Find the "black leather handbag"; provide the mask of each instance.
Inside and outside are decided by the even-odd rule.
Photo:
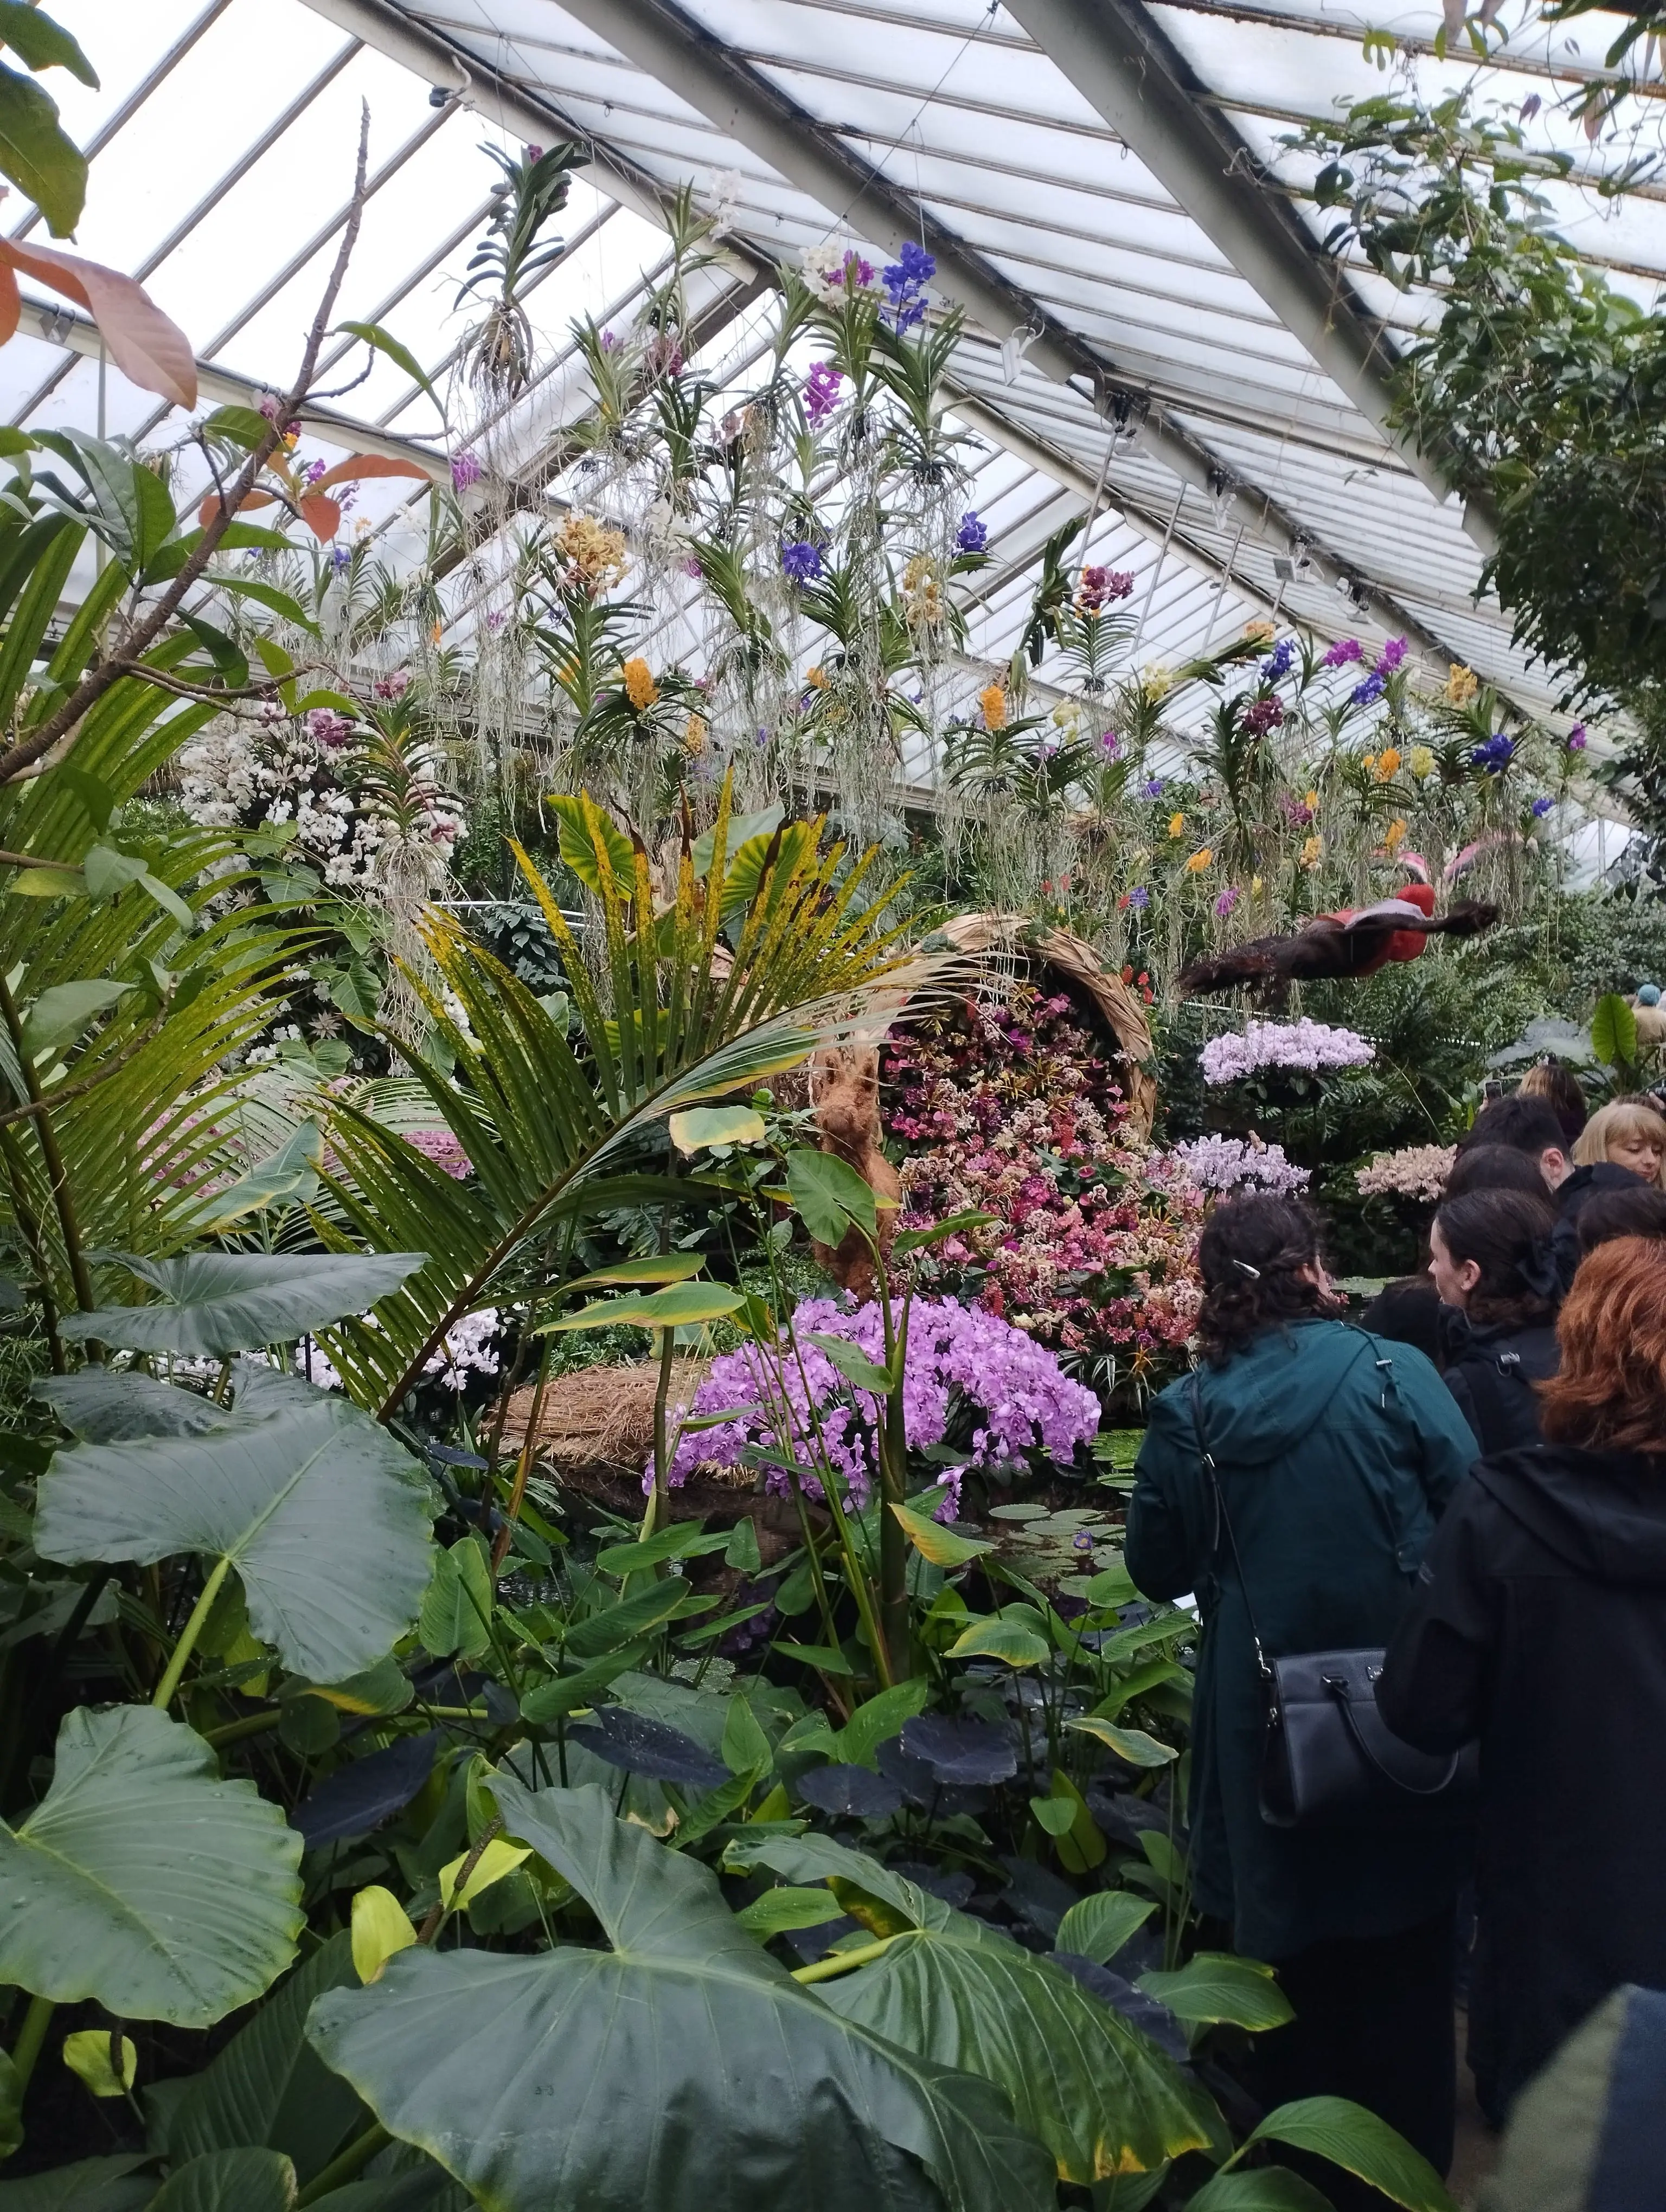
[[[1265,1713],[1258,1797],[1262,1820],[1280,1828],[1380,1827],[1385,1825],[1450,1827],[1470,1817],[1479,1784],[1478,1747],[1473,1744],[1446,1758],[1420,1752],[1391,1734],[1377,1710],[1375,1688],[1384,1665],[1382,1650],[1342,1650],[1296,1654],[1268,1660],[1262,1641],[1237,1542],[1205,1432],[1199,1379],[1194,1373],[1189,1392],[1201,1464],[1212,1492],[1216,1523],[1214,1552],[1224,1532],[1244,1600]]]

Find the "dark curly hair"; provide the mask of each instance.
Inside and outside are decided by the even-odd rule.
[[[1321,1289],[1300,1272],[1315,1265],[1321,1257],[1320,1224],[1312,1211],[1299,1200],[1269,1194],[1246,1195],[1219,1205],[1213,1212],[1201,1237],[1198,1259],[1205,1291],[1198,1321],[1198,1335],[1209,1364],[1219,1366],[1268,1329],[1312,1316],[1322,1310]]]

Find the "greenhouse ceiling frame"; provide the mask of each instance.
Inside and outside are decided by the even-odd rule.
[[[907,238],[920,237],[938,259],[938,283],[994,339],[1025,333],[1025,363],[1091,400],[1113,439],[1119,426],[1172,477],[1210,502],[1231,498],[1250,511],[1248,526],[1264,550],[1343,595],[1347,611],[1404,635],[1441,666],[1464,657],[1373,579],[1326,550],[1320,532],[1293,516],[1172,418],[1166,401],[991,265],[943,222],[925,216],[907,195],[668,0],[562,0],[563,9],[647,75],[662,83],[828,211],[829,222],[895,252]],[[589,143],[595,180],[637,212],[663,222],[662,190],[605,138],[571,118],[556,100],[531,91],[391,0],[306,0],[312,10],[427,78],[435,89],[526,139],[560,131]],[[956,388],[984,430],[1077,488],[1086,472],[964,382]],[[1171,534],[1175,550],[1220,574],[1222,560],[1191,534],[1180,532],[1124,480],[1113,453],[1104,488],[1142,536],[1159,540]],[[777,264],[733,235],[728,252],[751,278],[778,283]],[[1279,598],[1235,572],[1229,580],[1237,592],[1271,610]],[[1302,618],[1323,635],[1341,635],[1345,616]]]

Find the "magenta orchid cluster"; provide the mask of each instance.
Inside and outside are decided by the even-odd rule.
[[[1374,1060],[1374,1048],[1366,1039],[1345,1028],[1329,1026],[1304,1018],[1292,1024],[1251,1020],[1243,1032],[1227,1032],[1209,1041],[1201,1052],[1199,1062],[1206,1084],[1217,1088],[1269,1068],[1317,1073],[1365,1065]]]
[[[819,427],[836,410],[841,387],[844,380],[843,372],[829,362],[820,361],[812,364],[805,382],[804,392],[806,419],[812,428]]]
[[[749,1446],[808,1466],[826,1465],[858,1504],[866,1501],[877,1473],[875,1432],[883,1417],[881,1400],[849,1384],[812,1337],[837,1335],[877,1364],[885,1358],[884,1319],[877,1302],[850,1310],[825,1297],[803,1301],[793,1315],[790,1340],[769,1350],[751,1343],[716,1359],[696,1394],[693,1414],[735,1409],[733,1419],[683,1436],[672,1457],[667,1480],[678,1487],[701,1465],[734,1463]],[[1024,1463],[1033,1451],[1065,1464],[1099,1426],[1100,1407],[1095,1394],[1065,1376],[1054,1354],[992,1314],[949,1299],[915,1298],[911,1308],[903,1389],[905,1437],[915,1452],[942,1443],[952,1413],[964,1404],[976,1410],[965,1464],[995,1468]],[[788,1475],[780,1469],[767,1476],[771,1488],[787,1492]]]
[[[1128,1110],[1109,1063],[1069,998],[1023,984],[998,1008],[968,1002],[956,1016],[893,1046],[884,1064],[889,1133],[909,1149],[902,1169],[906,1227],[925,1226],[968,1209],[995,1215],[995,1223],[947,1239],[936,1255],[946,1286],[1070,1356],[1128,1352],[1146,1366],[1183,1345],[1193,1328],[1199,1298],[1195,1258],[1202,1200],[1189,1182],[1157,1188],[1146,1173],[1154,1156],[1127,1127]]]

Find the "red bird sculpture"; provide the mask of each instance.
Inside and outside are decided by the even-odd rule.
[[[1435,892],[1429,885],[1413,882],[1391,898],[1365,908],[1316,915],[1294,933],[1252,939],[1191,963],[1177,978],[1178,989],[1187,995],[1247,986],[1267,1003],[1281,1004],[1292,983],[1328,978],[1369,976],[1388,963],[1416,958],[1432,933],[1468,938],[1486,931],[1499,921],[1498,907],[1478,902],[1461,902],[1443,916],[1434,915]]]

